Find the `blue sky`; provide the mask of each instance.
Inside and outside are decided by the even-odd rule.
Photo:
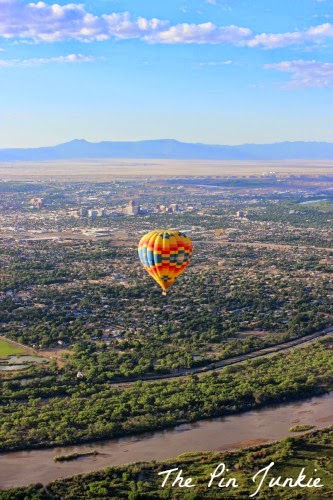
[[[55,144],[78,138],[84,138],[90,141],[172,138],[184,141],[218,144],[267,143],[288,140],[333,141],[333,0],[171,0],[160,2],[149,0],[121,0],[44,1],[0,0],[0,147],[30,147]]]

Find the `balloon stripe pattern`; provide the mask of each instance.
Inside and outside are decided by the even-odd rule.
[[[145,269],[156,281],[161,287],[164,292],[171,286],[179,275],[181,275],[190,262],[192,254],[193,246],[189,237],[185,234],[179,231],[161,230],[156,230],[148,233],[141,238],[138,247],[138,253],[142,264]]]

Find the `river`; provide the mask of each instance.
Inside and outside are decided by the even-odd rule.
[[[333,424],[333,392],[323,396],[310,398],[301,402],[288,403],[254,411],[182,425],[163,431],[146,433],[134,436],[81,445],[38,450],[11,452],[0,454],[0,489],[7,489],[39,482],[45,484],[59,478],[92,471],[113,465],[119,465],[139,461],[164,460],[186,452],[197,451],[219,451],[230,450],[269,442],[296,434],[288,432],[290,427],[297,424],[309,424],[321,428]],[[57,455],[65,455],[77,452],[82,453],[92,451],[94,448],[99,454],[95,456],[84,457],[68,462],[54,462],[53,457]]]
[[[18,356],[10,356],[6,359],[0,359],[0,371],[15,371],[20,370],[27,369],[30,362],[39,363],[44,363],[48,361],[44,358],[38,356],[26,355]]]

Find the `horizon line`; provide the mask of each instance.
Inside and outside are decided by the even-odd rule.
[[[54,144],[50,144],[35,146],[13,146],[7,147],[0,146],[0,150],[27,149],[34,149],[55,147],[75,142],[80,143],[78,142],[89,144],[114,143],[131,143],[154,142],[170,142],[182,144],[196,145],[216,147],[231,147],[276,145],[279,144],[305,143],[316,144],[333,144],[333,138],[331,141],[327,140],[278,140],[274,142],[247,142],[234,144],[218,143],[194,142],[187,141],[171,138],[147,139],[118,140],[106,139],[95,141],[88,140],[84,138],[75,138]]]

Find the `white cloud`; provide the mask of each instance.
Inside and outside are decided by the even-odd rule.
[[[109,15],[104,15],[102,16],[107,25],[107,29],[105,35],[108,38],[112,37],[120,39],[139,38],[144,38],[152,36],[156,32],[162,31],[168,23],[155,18],[148,20],[142,17],[137,18],[135,21],[131,21],[129,13],[127,12],[119,14],[114,13]]]
[[[84,41],[102,41],[111,38],[122,39],[139,38],[151,43],[167,43],[171,44],[182,43],[235,43],[251,35],[251,30],[234,26],[218,27],[210,22],[199,24],[190,24],[186,23],[170,26],[168,21],[156,19],[147,19],[142,17],[132,20],[128,12],[107,14],[96,16],[86,11],[83,5],[70,3],[62,6],[56,4],[50,5],[43,2],[24,4],[18,0],[10,2],[5,2],[0,13],[0,36],[9,39],[13,38],[30,39],[39,42],[52,42],[73,39]]]
[[[0,68],[9,67],[13,67],[17,66],[26,67],[35,66],[52,63],[56,63],[65,64],[72,63],[93,62],[102,59],[97,57],[91,56],[87,56],[80,54],[69,54],[69,55],[53,57],[51,58],[41,58],[19,59],[10,59],[8,60],[0,59]]]
[[[144,36],[144,39],[152,43],[179,44],[213,44],[226,43],[237,44],[251,35],[251,30],[235,26],[218,27],[210,22],[199,24],[192,24],[184,23],[169,27],[168,29],[152,33],[149,35]]]
[[[231,11],[232,10],[229,4],[223,0],[206,0],[206,3],[209,4],[220,7],[223,10],[227,11]]]
[[[226,60],[224,61],[216,61],[202,62],[197,65],[201,67],[210,66],[232,65],[234,61],[230,60]]]
[[[278,34],[269,34],[263,33],[257,35],[244,43],[249,47],[260,47],[270,49],[278,48],[307,43],[322,43],[327,38],[333,38],[333,24],[329,23],[325,23],[320,25],[312,27],[304,31],[297,31]]]
[[[151,43],[176,44],[224,44],[271,49],[295,45],[321,43],[328,38],[333,38],[333,24],[327,23],[314,26],[306,30],[286,33],[269,33],[253,34],[249,28],[236,26],[218,26],[211,22],[196,24],[184,23],[173,25],[169,22],[154,18],[148,19],[141,17],[132,19],[128,12],[104,14],[98,16],[88,12],[83,4],[69,3],[64,5],[54,4],[48,4],[42,1],[35,3],[25,3],[21,0],[0,0],[1,5],[0,14],[0,38],[25,41],[44,42],[52,42],[70,40],[76,40],[84,42],[101,41],[111,39],[138,39]]]
[[[30,39],[36,41],[51,42],[72,39],[84,41],[106,40],[112,37],[118,39],[140,38],[151,43],[167,43],[171,44],[182,43],[236,43],[251,35],[250,29],[234,26],[218,27],[210,22],[199,24],[190,24],[186,23],[170,26],[168,22],[154,18],[149,20],[142,17],[132,20],[128,12],[120,13],[104,14],[99,17],[87,12],[83,5],[70,3],[63,6],[57,4],[49,5],[41,1],[34,3],[24,4],[15,0],[3,4],[0,14],[0,36],[9,39],[13,38]]]
[[[135,38],[151,34],[156,30],[160,30],[167,23],[156,19],[148,20],[140,17],[132,21],[128,12],[107,14],[96,16],[86,11],[82,4],[70,3],[62,6],[57,4],[50,5],[42,2],[24,4],[21,0],[3,1],[0,11],[0,36],[7,39],[17,38],[24,39],[31,39],[38,42],[52,42],[73,39],[81,41],[101,41],[111,38]]]
[[[291,74],[291,80],[287,87],[287,88],[300,87],[315,87],[320,88],[333,86],[333,63],[327,63],[319,62],[314,60],[310,61],[302,60],[293,60],[291,61],[283,61],[279,63],[267,64],[266,63],[265,68],[270,69],[275,69],[279,71],[286,72]]]

